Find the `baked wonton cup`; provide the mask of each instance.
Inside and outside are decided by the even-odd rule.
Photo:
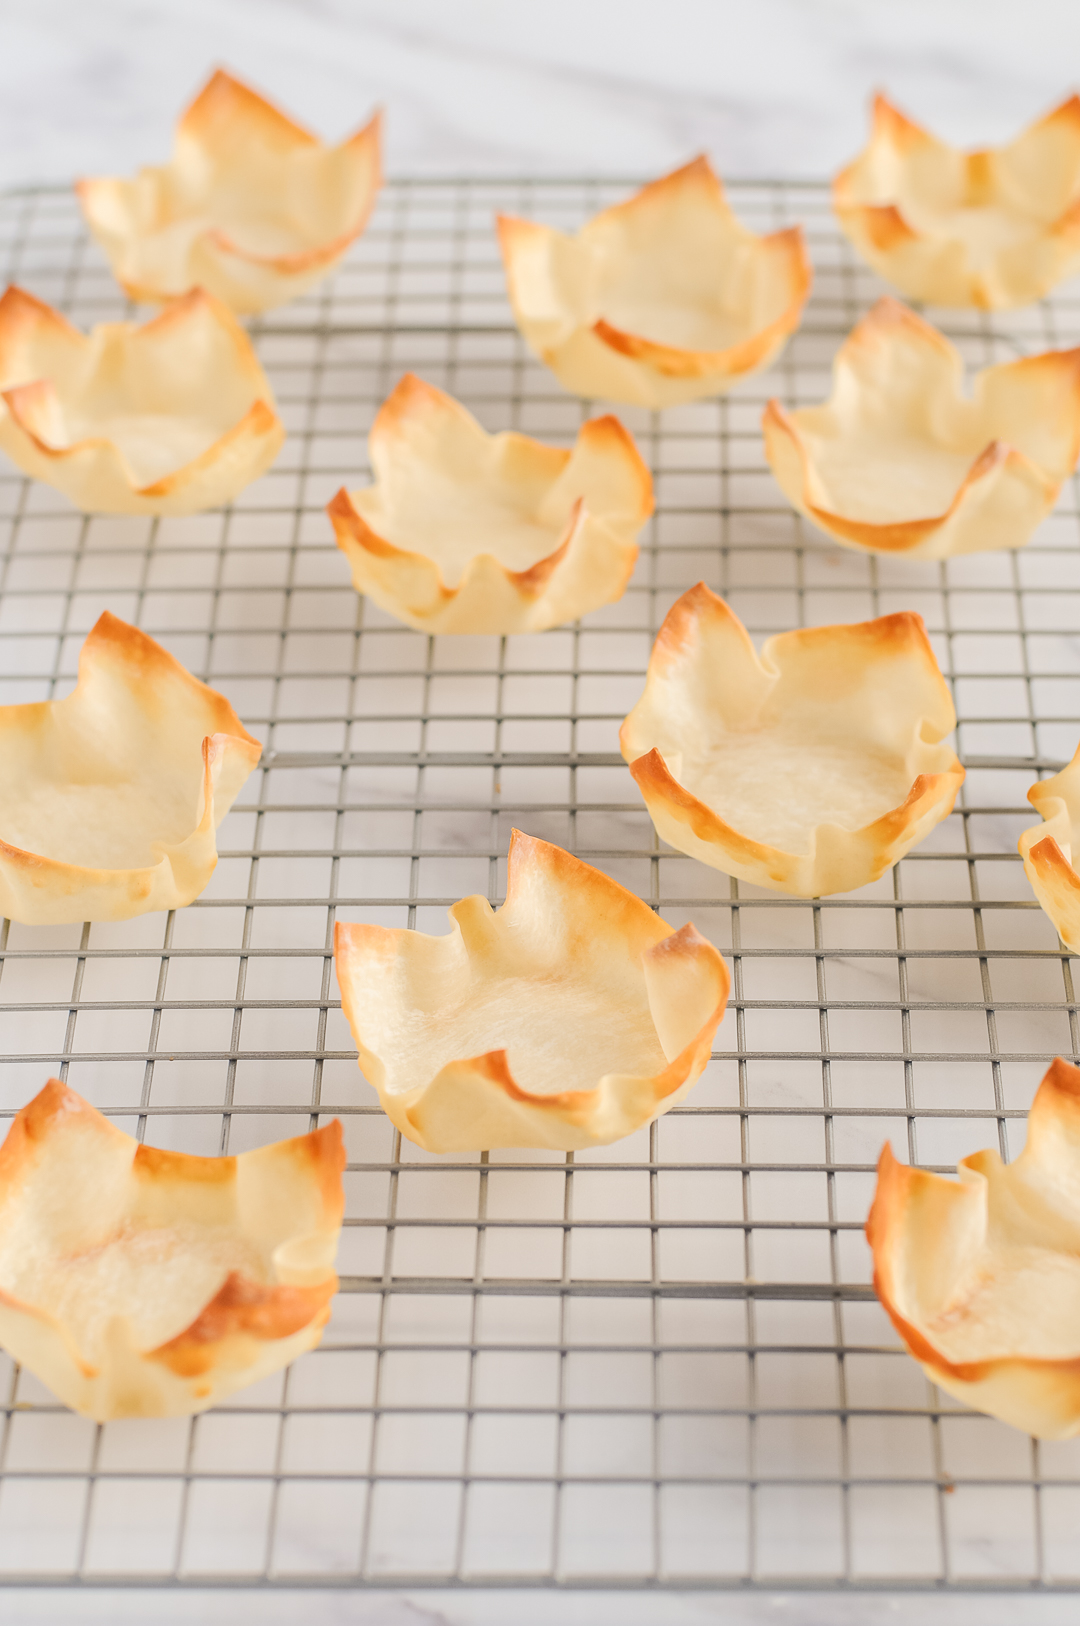
[[[883,95],[874,99],[870,144],[833,182],[833,205],[841,227],[865,260],[908,297],[944,306],[1006,309],[1031,303],[1080,269],[1080,99],[1074,95],[1003,148],[964,152],[943,143],[899,112]]]
[[[1079,747],[1071,762],[1054,777],[1036,782],[1028,792],[1028,799],[1045,821],[1021,834],[1018,845],[1027,876],[1037,899],[1067,947],[1074,953],[1080,953],[1080,880],[1075,861],[1080,852],[1080,751]]]
[[[515,432],[488,435],[466,409],[448,395],[412,375],[404,376],[378,413],[368,441],[376,484],[355,492],[340,491],[327,507],[339,545],[350,563],[355,587],[397,618],[424,632],[505,634],[544,630],[621,598],[639,553],[635,539],[653,507],[651,479],[630,435],[612,415],[593,420],[582,426],[572,451],[550,447]]]
[[[329,272],[366,225],[381,183],[379,116],[339,146],[328,147],[226,72],[217,71],[182,116],[176,130],[172,160],[165,166],[142,168],[134,179],[98,178],[81,181],[76,188],[86,220],[125,292],[137,302],[166,303],[200,285],[240,313],[260,312],[293,300]]]
[[[759,658],[745,629],[724,601],[700,582],[673,605],[653,646],[644,693],[622,725],[620,745],[658,833],[669,845],[743,881],[806,897],[854,889],[878,878],[950,812],[965,771],[942,739],[956,726],[954,709],[919,616],[905,611],[864,623],[793,630],[768,639]]]
[[[82,512],[182,515],[227,503],[271,465],[285,440],[272,391],[246,334],[223,303],[196,289],[148,324],[103,323],[86,336],[47,305],[12,286],[0,300],[0,446],[22,471],[61,490]]]
[[[826,404],[787,412],[776,399],[768,402],[763,419],[766,453],[777,480],[792,505],[837,541],[849,547],[937,559],[966,552],[1022,546],[1051,509],[1080,452],[1080,349],[1047,353],[988,368],[974,377],[972,399],[963,395],[964,362],[942,333],[892,298],[882,298],[851,332],[834,359],[833,391]]]
[[[77,687],[62,700],[0,707],[0,915],[31,924],[123,920],[146,912],[185,906],[204,890],[217,863],[215,832],[262,753],[260,743],[246,732],[226,698],[199,682],[151,638],[107,612],[101,616],[82,646]]]
[[[200,1157],[153,1149],[124,1133],[54,1078],[16,1117],[0,1150],[0,1344],[74,1410],[101,1421],[119,1417],[187,1415],[201,1410],[272,1373],[318,1343],[338,1284],[333,1266],[344,1206],[341,1175],[346,1159],[338,1120],[303,1136],[230,1157]]]
[[[659,409],[722,393],[769,364],[798,325],[813,277],[800,227],[759,237],[739,222],[727,204],[721,182],[704,156],[651,184],[625,202],[596,215],[575,237],[516,217],[499,216],[498,230],[511,306],[524,339],[567,388],[578,395]]]
[[[960,1183],[897,1162],[887,1144],[879,1161],[877,1190],[865,1231],[874,1256],[874,1289],[901,1337],[932,1381],[966,1404],[1041,1438],[1059,1439],[1080,1433],[1080,1323],[1076,1308],[1080,1295],[1080,1070],[1059,1058],[1050,1065],[1031,1107],[1024,1151],[1008,1166],[991,1149],[975,1153],[959,1163]]]
[[[483,896],[467,897],[450,908],[451,932],[443,937],[356,923],[336,925],[335,960],[342,1001],[364,1071],[392,1122],[409,1139],[432,1153],[521,1146],[573,1151],[616,1141],[670,1109],[686,1095],[709,1061],[713,1036],[724,1012],[729,988],[728,972],[719,952],[688,924],[676,932],[624,888],[561,849],[515,831],[510,843],[506,902],[495,912]]]

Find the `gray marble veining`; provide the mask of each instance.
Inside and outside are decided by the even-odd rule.
[[[377,102],[388,110],[387,157],[391,173],[643,174],[665,170],[703,148],[731,176],[822,176],[859,150],[865,131],[867,98],[877,85],[949,139],[971,145],[1001,142],[1067,92],[1080,52],[1080,9],[1069,0],[949,0],[627,0],[547,0],[534,5],[491,0],[184,0],[33,0],[2,0],[3,51],[0,57],[0,185],[66,180],[71,173],[122,172],[165,158],[175,117],[215,64],[227,65],[328,138],[339,138],[360,123]]]

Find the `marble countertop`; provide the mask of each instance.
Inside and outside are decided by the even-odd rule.
[[[215,65],[228,66],[327,138],[339,138],[358,125],[377,102],[388,111],[387,160],[390,173],[647,174],[662,171],[705,149],[728,176],[825,176],[863,144],[867,97],[877,86],[948,139],[967,145],[999,143],[1070,90],[1070,72],[1080,73],[1080,6],[1064,0],[775,0],[546,0],[536,6],[492,0],[157,0],[0,0],[4,45],[0,66],[0,186],[66,180],[73,174],[126,171],[167,156],[173,120]]]

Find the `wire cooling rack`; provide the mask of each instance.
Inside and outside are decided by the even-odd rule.
[[[571,227],[626,189],[613,183],[392,183],[368,232],[333,281],[253,329],[291,435],[277,467],[228,510],[175,521],[85,517],[7,468],[0,477],[0,701],[40,700],[71,688],[80,641],[103,607],[139,624],[228,696],[268,750],[220,833],[221,861],[206,894],[187,910],[116,925],[2,929],[0,1106],[8,1117],[54,1072],[152,1143],[198,1153],[241,1151],[339,1115],[350,1152],[341,1293],[322,1349],[198,1419],[91,1425],[1,1358],[0,1575],[6,1583],[69,1584],[1062,1587],[1080,1583],[1080,1445],[1041,1445],[960,1407],[925,1382],[873,1299],[862,1229],[881,1143],[937,1169],[990,1142],[1014,1156],[1044,1063],[1080,1050],[1072,966],[1030,894],[1015,849],[1029,783],[1071,756],[1080,730],[1080,545],[1074,487],[1028,549],[937,564],[867,557],[832,546],[791,513],[764,465],[758,417],[769,394],[795,405],[822,397],[836,343],[881,289],[835,233],[823,187],[734,184],[731,201],[756,229],[804,221],[818,270],[810,311],[777,367],[727,397],[657,415],[619,409],[654,470],[658,508],[621,603],[543,636],[425,638],[356,596],[322,508],[337,487],[366,479],[366,434],[378,404],[406,368],[458,394],[483,421],[568,444],[587,413],[524,348],[509,318],[491,223],[497,207]],[[602,1151],[430,1157],[396,1136],[361,1076],[337,999],[330,948],[336,918],[445,930],[445,906],[472,890],[500,899],[512,825],[572,848],[680,923],[690,918],[731,957],[734,995],[708,1072],[685,1103],[650,1128]],[[703,576],[759,636],[797,625],[920,610],[955,695],[968,777],[955,814],[894,871],[858,893],[812,902],[756,891],[659,845],[617,749],[617,723],[639,695],[651,640],[674,597]],[[0,199],[0,264],[82,324],[124,315],[123,301],[66,193],[33,191]],[[944,316],[972,367],[1080,339],[1076,288],[1015,316]]]

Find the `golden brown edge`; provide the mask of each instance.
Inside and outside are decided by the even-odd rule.
[[[716,351],[698,351],[659,343],[616,327],[602,318],[593,323],[591,331],[607,347],[668,377],[677,378],[698,378],[710,375],[735,376],[751,371],[763,364],[779,341],[796,328],[811,287],[813,273],[801,226],[796,226],[756,239],[759,248],[778,247],[789,262],[790,300],[781,314],[748,338],[728,348]]]
[[[6,371],[9,340],[18,338],[23,332],[37,328],[51,329],[59,338],[77,347],[86,342],[84,334],[55,309],[15,284],[10,284],[0,298],[0,378]]]
[[[349,492],[342,486],[325,508],[333,526],[338,547],[346,552],[351,542],[376,558],[405,563],[430,572],[439,598],[438,607],[424,611],[424,619],[429,619],[455,600],[470,584],[465,572],[457,586],[447,587],[438,563],[432,556],[398,548],[377,533],[354,506]],[[580,497],[573,505],[563,537],[552,552],[528,568],[518,572],[512,571],[491,555],[486,555],[525,600],[535,600],[542,594],[552,574],[565,558],[584,514],[584,502]],[[635,559],[630,561],[627,579],[636,561],[636,548]]]
[[[254,447],[268,441],[275,442],[275,455],[286,439],[284,427],[276,413],[263,399],[255,401],[244,416],[203,453],[181,468],[149,485],[135,488],[135,495],[147,499],[166,497],[191,484],[197,477],[213,468],[229,452],[247,441]]]
[[[557,889],[569,894],[576,901],[583,895],[591,897],[597,905],[596,918],[605,921],[605,929],[616,933],[622,938],[636,937],[644,932],[644,947],[650,947],[672,935],[673,929],[657,916],[642,899],[602,871],[555,844],[515,828],[511,830],[507,860],[507,883],[503,908],[512,904],[532,873],[539,872]]]
[[[347,488],[341,487],[326,506],[339,548],[346,552],[350,542],[376,557],[431,571],[438,589],[440,610],[454,600],[467,585],[466,573],[456,587],[447,587],[439,564],[432,556],[396,546],[373,529],[355,505]],[[378,410],[368,437],[370,445],[398,442],[411,419],[425,413],[451,413],[468,419],[489,440],[494,439],[459,401],[411,372],[404,373]],[[623,458],[639,489],[639,512],[642,522],[652,513],[654,504],[652,477],[631,435],[613,414],[607,414],[582,424],[575,445],[585,438],[607,444]],[[561,564],[587,511],[582,497],[574,501],[563,535],[552,552],[522,571],[513,572],[492,556],[492,561],[525,599],[539,598],[557,567]],[[573,451],[552,447],[520,433],[517,438],[546,453],[562,451],[564,468]],[[622,588],[632,574],[638,551],[634,545],[632,558],[628,558]]]
[[[338,1277],[332,1269],[321,1282],[305,1286],[255,1283],[234,1270],[187,1328],[143,1357],[163,1364],[182,1378],[202,1375],[216,1364],[216,1348],[229,1339],[243,1336],[267,1342],[293,1336],[321,1316],[338,1290]],[[306,1134],[268,1145],[246,1156],[292,1159],[308,1169],[321,1199],[324,1226],[335,1231],[341,1224],[345,1201],[342,1177],[347,1162],[342,1125],[336,1118]],[[153,1162],[157,1177],[210,1180],[235,1176],[237,1158],[191,1158],[183,1154],[157,1153]],[[228,1174],[216,1175],[214,1164],[229,1164]],[[192,1169],[191,1164],[210,1166]]]
[[[942,147],[946,145],[902,112],[879,90],[872,98],[869,136],[862,150],[834,176],[832,187],[834,208],[857,215],[894,215],[899,234],[915,238],[919,235],[907,223],[893,205],[862,205],[848,196],[861,164],[881,146],[887,145],[903,155],[923,146]]]
[[[702,623],[711,620],[738,634],[745,650],[763,672],[779,672],[785,646],[821,644],[854,646],[883,654],[895,648],[916,650],[931,673],[937,677],[941,697],[955,721],[951,695],[941,673],[920,614],[903,610],[864,622],[795,629],[770,637],[759,658],[747,631],[734,611],[702,581],[683,594],[670,609],[655,640],[647,669],[646,692],[651,678],[665,674],[688,653]],[[806,858],[753,840],[735,829],[675,779],[657,747],[632,760],[628,757],[627,717],[620,728],[620,746],[631,773],[648,803],[650,794],[707,845],[721,845],[736,861],[764,868],[776,881],[784,881],[793,863]],[[953,767],[936,774],[918,774],[903,802],[851,835],[872,836],[875,846],[891,845],[951,788],[953,801],[966,775],[954,753]]]
[[[1026,794],[1029,801],[1045,820],[1047,816],[1042,807],[1043,802],[1055,799],[1064,799],[1060,790],[1056,788],[1057,781],[1066,770],[1062,770],[1048,778],[1035,781],[1029,788]],[[1079,745],[1067,767],[1071,768],[1080,762],[1080,747]]]
[[[942,706],[949,719],[948,725],[930,743],[936,743],[956,726],[956,716],[951,692],[939,666],[922,617],[916,612],[904,610],[892,612],[866,621],[792,629],[771,636],[762,648],[762,664],[779,668],[786,647],[822,645],[836,647],[848,646],[884,656],[901,650],[916,655],[935,683]]]
[[[334,238],[313,248],[288,254],[260,254],[242,249],[235,244],[222,227],[205,232],[204,240],[211,242],[221,251],[244,263],[262,267],[283,276],[297,276],[337,260],[366,227],[383,181],[381,153],[382,112],[378,109],[366,124],[343,144],[359,151],[370,147],[373,159],[371,187],[356,219]]]
[[[649,678],[667,673],[681,657],[687,654],[697,637],[699,627],[706,622],[724,626],[740,641],[745,656],[760,664],[753,642],[740,619],[721,596],[713,592],[703,580],[699,580],[676,600],[669,609],[654,641],[647,666],[646,689]]]
[[[989,187],[992,162],[997,153],[1008,151],[1036,131],[1062,121],[1080,131],[1080,96],[1073,94],[1024,128],[1013,140],[998,148],[964,150],[952,147],[909,118],[879,92],[874,96],[870,138],[861,152],[835,175],[832,185],[833,209],[854,238],[863,239],[882,254],[891,252],[907,241],[933,242],[931,233],[922,233],[910,224],[895,204],[872,205],[857,202],[849,196],[859,167],[877,146],[888,144],[901,154],[922,146],[931,146],[968,158],[969,184],[975,194]],[[1045,228],[1046,236],[1080,237],[1080,199],[1068,205],[1061,215]]]
[[[723,1017],[730,989],[730,976],[721,953],[689,923],[676,931],[661,920],[633,893],[566,850],[516,829],[511,832],[507,863],[507,888],[503,908],[512,898],[528,865],[540,865],[559,885],[577,893],[596,893],[619,906],[621,912],[640,917],[643,910],[655,924],[656,938],[645,954],[660,947],[694,958],[705,952],[718,963],[720,992],[716,1008],[678,1057],[650,1079],[656,1104],[682,1086],[699,1057],[703,1043],[711,1049],[711,1039]],[[597,1088],[549,1093],[533,1093],[519,1086],[510,1070],[505,1048],[444,1064],[468,1068],[498,1087],[509,1100],[569,1121],[582,1128],[601,1108]],[[340,921],[335,924],[334,953],[343,1008],[351,1023],[354,1009],[349,975],[341,972],[352,959],[396,955],[409,930]]]
[[[162,1363],[182,1378],[203,1374],[215,1364],[215,1345],[240,1334],[267,1341],[293,1335],[311,1322],[337,1292],[337,1277],[332,1271],[323,1282],[307,1287],[256,1284],[231,1271],[222,1286],[186,1330],[142,1357]],[[83,1131],[133,1145],[132,1171],[141,1178],[158,1183],[180,1182],[217,1185],[236,1179],[237,1157],[203,1157],[136,1143],[75,1092],[51,1077],[41,1091],[17,1113],[0,1148],[0,1194],[11,1195],[23,1170],[41,1156],[56,1120],[79,1117]],[[339,1225],[345,1203],[341,1179],[346,1160],[342,1126],[337,1118],[311,1132],[261,1149],[310,1163],[328,1224]],[[59,1328],[85,1376],[93,1376],[96,1370],[82,1359],[62,1323],[41,1308],[0,1290],[0,1303]]]
[[[0,1207],[11,1194],[21,1173],[38,1158],[58,1119],[79,1116],[86,1131],[110,1139],[130,1139],[83,1098],[55,1077],[50,1077],[36,1096],[16,1113],[0,1148]]]
[[[1072,900],[1080,908],[1080,876],[1074,864],[1067,859],[1057,839],[1045,833],[1038,840],[1034,839],[1041,827],[1037,825],[1021,833],[1017,846],[1025,865],[1030,864],[1048,892],[1058,895],[1059,900]],[[1028,789],[1027,798],[1045,823],[1054,817],[1043,805],[1051,800],[1064,800],[1056,785],[1059,774],[1047,779],[1038,780]],[[1080,746],[1068,766],[1073,766],[1080,757]],[[1061,930],[1057,921],[1051,921],[1061,937]]]
[[[585,440],[607,445],[616,450],[634,477],[639,495],[635,518],[643,522],[653,514],[655,504],[654,487],[651,473],[637,446],[634,437],[615,414],[608,413],[588,420],[579,429],[575,445]]]
[[[382,110],[378,108],[366,124],[340,145],[373,150],[372,187],[356,222],[329,242],[312,249],[284,255],[259,255],[238,248],[223,229],[209,230],[203,236],[222,252],[246,263],[258,265],[284,276],[301,274],[337,259],[365,228],[384,178],[381,158]],[[327,146],[287,115],[276,105],[223,69],[217,69],[181,116],[177,128],[202,140],[212,127],[215,101],[233,100],[241,118],[294,146]],[[109,184],[113,177],[89,177],[76,180],[72,187],[88,220],[92,219],[94,197],[99,188]],[[155,303],[163,299],[160,289],[117,278],[128,297],[140,303]]]
[[[85,639],[79,658],[79,679],[73,692],[60,702],[35,702],[0,708],[0,730],[3,726],[3,714],[71,701],[78,693],[84,659],[90,664],[118,657],[127,665],[174,679],[182,677],[188,687],[208,698],[215,715],[215,735],[224,735],[235,749],[247,757],[253,770],[262,755],[262,744],[246,731],[227,698],[195,677],[153,638],[105,610]],[[126,869],[109,869],[71,864],[46,858],[0,840],[0,860],[29,875],[46,870],[61,877],[68,891],[123,875],[132,875],[157,866],[142,866]],[[207,734],[202,741],[204,813],[196,831],[211,820],[213,805],[213,737]]]
[[[646,183],[630,196],[604,210],[596,218],[608,219],[638,212],[659,197],[685,190],[702,192],[711,201],[727,207],[722,180],[715,170],[706,153],[699,153],[694,158],[659,177]]]
[[[873,1284],[875,1293],[899,1335],[916,1359],[925,1365],[960,1383],[978,1383],[1008,1368],[1080,1377],[1080,1357],[1060,1359],[1028,1356],[1001,1356],[978,1362],[952,1363],[898,1308],[893,1252],[902,1230],[912,1195],[919,1187],[939,1186],[958,1193],[956,1200],[968,1200],[969,1189],[946,1178],[899,1162],[886,1142],[879,1157],[877,1186],[864,1231],[873,1256]],[[1059,1057],[1053,1059],[1038,1089],[1029,1114],[1029,1145],[1036,1144],[1048,1118],[1066,1111],[1080,1117],[1080,1069]],[[976,1153],[961,1161],[961,1167],[974,1164],[982,1154]]]
[[[591,219],[606,219],[636,212],[659,196],[685,189],[704,191],[710,199],[727,209],[722,182],[705,154],[700,154],[687,163],[644,185],[630,196],[602,211]],[[528,237],[566,237],[559,230],[525,218],[497,212],[495,217],[496,231],[501,247],[512,251],[517,243]]]
[[[751,232],[731,216],[739,230],[754,238],[759,248],[780,250],[788,259],[792,298],[782,313],[758,332],[738,344],[719,351],[700,351],[662,344],[619,328],[600,317],[589,329],[604,345],[669,377],[695,378],[715,373],[730,377],[759,367],[778,341],[796,328],[812,284],[813,270],[801,226],[793,226],[761,237]],[[721,181],[705,154],[647,184],[629,198],[603,211],[594,220],[634,212],[666,193],[687,188],[701,190],[730,215]],[[528,238],[565,235],[539,223],[500,213],[496,214],[496,231],[507,278],[513,294],[516,253]]]
[[[903,341],[924,346],[937,352],[938,356],[962,377],[963,361],[953,342],[929,321],[894,296],[886,294],[880,297],[847,334],[834,358],[833,370],[849,353],[876,349],[882,342],[898,335]]]
[[[313,1131],[259,1148],[254,1153],[242,1155],[260,1156],[272,1154],[278,1159],[291,1160],[307,1168],[322,1200],[324,1225],[335,1230],[340,1226],[344,1212],[345,1196],[342,1177],[347,1165],[347,1154],[341,1122],[335,1117]]]
[[[697,1032],[678,1055],[655,1075],[638,1075],[651,1089],[653,1108],[638,1121],[643,1123],[657,1106],[680,1089],[700,1061],[702,1069],[711,1054],[712,1039],[724,1015],[730,990],[730,975],[720,953],[690,922],[644,951],[646,955],[659,950],[680,954],[682,958],[695,959],[705,953],[719,967],[717,1004]],[[533,1093],[518,1085],[510,1071],[507,1050],[501,1049],[446,1064],[470,1069],[501,1089],[506,1099],[572,1123],[576,1128],[587,1129],[591,1120],[601,1115],[603,1107],[598,1087],[554,1093]]]
[[[234,1338],[244,1336],[266,1342],[289,1338],[311,1324],[329,1305],[338,1288],[338,1276],[332,1272],[325,1280],[312,1286],[265,1285],[250,1281],[237,1272],[230,1272],[220,1289],[182,1333],[143,1355],[143,1359],[161,1364],[181,1378],[199,1377],[217,1365],[219,1346]]]
[[[1027,126],[1019,135],[999,151],[1010,151],[1034,133],[1057,124],[1062,124],[1071,128],[1074,134],[1080,136],[1080,96],[1074,93]],[[1063,239],[1080,237],[1080,198],[1067,205],[1062,214],[1045,228],[1046,235]]]
[[[918,520],[875,523],[855,520],[812,502],[807,494],[812,461],[797,424],[774,397],[768,401],[762,417],[762,426],[767,450],[771,434],[784,436],[797,453],[803,473],[802,508],[824,529],[872,551],[896,553],[910,552],[943,527],[956,513],[978,483],[993,473],[1006,468],[1032,475],[1043,488],[1047,502],[1053,504],[1062,483],[1051,480],[1026,455],[999,441],[990,442],[971,464],[948,507],[936,516]]]
[[[835,175],[832,185],[833,209],[844,228],[856,242],[864,241],[881,254],[891,253],[903,244],[928,240],[909,223],[895,204],[865,204],[852,197],[851,193],[862,165],[879,146],[888,145],[900,153],[909,152],[921,146],[942,146],[938,139],[905,115],[881,93],[877,91],[872,102],[871,129],[867,144],[855,158]]]
[[[803,474],[802,506],[822,527],[866,548],[901,553],[915,548],[953,517],[979,480],[1004,467],[1027,474],[1042,485],[1048,505],[1054,502],[1063,482],[1052,479],[1025,454],[1001,441],[991,441],[975,458],[947,508],[937,515],[913,521],[880,523],[853,520],[812,502],[807,494],[812,460],[796,420],[775,397],[767,402],[761,421],[768,455],[770,436],[784,436],[797,454]],[[847,353],[901,328],[933,346],[945,358],[958,360],[955,348],[939,330],[899,301],[887,295],[882,297],[848,334],[834,360],[834,369]],[[1004,364],[1008,368],[1054,371],[1066,369],[1080,377],[1080,349],[1064,351],[1049,351]],[[1072,441],[1074,463],[1080,450],[1080,411],[1075,416]],[[835,393],[835,385],[825,404],[830,404]]]
[[[7,1199],[15,1194],[22,1175],[47,1154],[47,1142],[59,1119],[79,1118],[81,1131],[114,1142],[118,1140],[134,1144],[133,1140],[83,1098],[55,1077],[51,1077],[34,1098],[17,1112],[0,1147],[0,1214]],[[98,1370],[83,1358],[68,1329],[54,1314],[0,1288],[0,1304],[54,1330],[63,1342],[73,1362],[85,1378],[93,1378]]]
[[[222,301],[197,287],[178,297],[163,312],[140,327],[126,323],[132,345],[183,326],[200,312],[207,311],[231,340],[239,372],[270,395],[268,383],[245,331]],[[259,397],[243,417],[197,457],[143,488],[130,484],[134,496],[151,499],[169,496],[215,465],[227,451],[245,440],[256,442],[275,436],[282,445],[286,432],[271,402]],[[44,458],[59,462],[96,449],[119,449],[107,436],[88,436],[59,449],[42,440],[26,420],[24,408],[49,387],[47,380],[41,379],[0,391],[0,395],[16,424]],[[7,309],[14,311],[12,325],[51,325],[81,347],[88,342],[87,336],[67,322],[57,311],[12,286],[0,300],[0,365],[2,369],[5,305],[9,295],[18,296]]]
[[[629,769],[647,804],[655,800],[706,845],[719,847],[737,863],[764,869],[775,882],[786,884],[793,866],[808,859],[809,855],[792,853],[751,839],[730,825],[673,777],[657,747],[629,763]],[[950,811],[966,773],[959,763],[955,768],[936,774],[917,774],[904,801],[850,835],[868,838],[884,856],[917,824],[920,817],[948,795]]]
[[[701,580],[679,597],[669,610],[654,643],[647,669],[646,687],[651,676],[663,674],[688,653],[697,636],[698,628],[708,621],[724,626],[738,637],[745,652],[765,673],[776,674],[786,648],[792,645],[849,645],[884,653],[906,648],[916,653],[938,681],[940,693],[955,721],[950,692],[940,670],[921,615],[912,611],[897,611],[864,621],[792,629],[770,636],[759,656],[741,620],[722,597]]]
[[[238,118],[252,126],[261,127],[275,138],[299,146],[320,145],[319,139],[281,110],[276,104],[223,68],[217,68],[181,115],[176,128],[202,139],[213,127],[223,109],[233,112]]]
[[[83,660],[92,663],[119,657],[128,666],[137,668],[140,676],[149,673],[168,679],[200,697],[215,716],[214,732],[230,736],[233,741],[252,755],[253,765],[262,754],[262,744],[245,729],[233,707],[226,697],[194,676],[181,662],[148,634],[105,610],[85,638],[79,658],[80,676]],[[78,682],[71,696],[78,693]]]
[[[131,483],[129,488],[134,496],[148,500],[168,497],[192,484],[197,477],[213,468],[229,450],[245,441],[255,444],[270,439],[277,439],[279,447],[284,443],[285,431],[278,416],[264,400],[256,400],[243,417],[195,459],[150,484],[140,487]],[[46,381],[39,380],[0,393],[15,423],[41,456],[51,461],[62,462],[92,450],[107,449],[117,452],[116,443],[103,436],[88,436],[66,447],[56,448],[43,441],[26,420],[26,411],[48,386]]]
[[[13,870],[29,878],[44,872],[57,879],[66,895],[71,895],[88,886],[107,884],[119,877],[152,873],[158,865],[144,865],[118,869],[73,864],[62,860],[49,858],[15,846],[0,838],[0,859]],[[213,749],[211,736],[205,736],[201,744],[202,768],[203,817],[190,834],[194,835],[204,830],[213,822]],[[262,752],[260,747],[252,762],[252,768]],[[234,738],[233,742],[243,748],[243,743]]]
[[[565,237],[555,228],[547,227],[539,223],[497,212],[495,216],[495,229],[511,304],[517,304],[517,266],[519,253],[529,239],[533,240]]]
[[[1023,850],[1024,835],[1017,844],[1023,858],[1030,863],[1048,892],[1055,893],[1061,898],[1071,898],[1080,905],[1080,875],[1075,868],[1066,858],[1057,840],[1052,836],[1046,836],[1030,846],[1025,854]]]

